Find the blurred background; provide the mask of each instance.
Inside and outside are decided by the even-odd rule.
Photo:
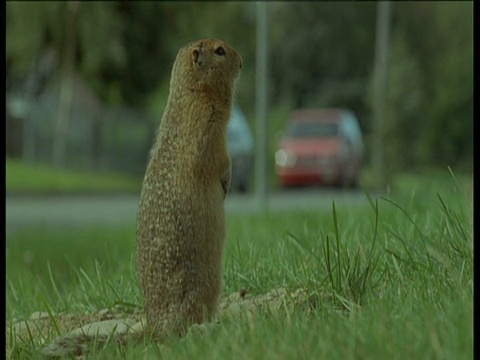
[[[20,164],[34,164],[81,171],[123,174],[141,180],[148,160],[148,155],[167,99],[171,66],[178,49],[188,42],[205,37],[216,37],[226,40],[242,54],[244,63],[237,90],[236,101],[256,142],[256,55],[257,7],[251,2],[6,2],[6,144],[7,172]],[[346,108],[356,115],[364,137],[365,153],[363,183],[368,185],[368,176],[376,150],[382,152],[385,176],[389,180],[399,173],[421,171],[449,166],[456,172],[473,172],[473,2],[393,2],[390,11],[384,99],[385,109],[381,120],[384,138],[381,148],[375,147],[376,125],[374,117],[374,76],[377,33],[377,2],[268,2],[266,9],[268,18],[267,39],[268,72],[266,77],[267,101],[266,169],[269,188],[280,186],[275,171],[275,151],[291,110],[302,108]],[[248,186],[239,185],[240,191],[253,187],[254,177],[251,173]]]

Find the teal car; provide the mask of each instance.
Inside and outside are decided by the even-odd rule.
[[[230,191],[235,191],[243,193],[248,191],[250,187],[250,181],[253,164],[253,146],[254,146],[252,134],[246,118],[242,111],[238,105],[234,105],[227,129],[227,137],[228,149],[232,162],[232,175]]]

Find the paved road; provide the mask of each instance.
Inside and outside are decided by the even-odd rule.
[[[37,196],[6,196],[6,228],[7,234],[19,229],[41,226],[81,226],[134,224],[136,220],[136,215],[138,203],[138,194],[124,194],[120,195],[98,195],[52,196],[41,197]],[[367,202],[366,196],[360,191],[342,191],[327,189],[310,189],[306,188],[272,193],[268,198],[268,211],[277,211],[325,208],[330,208],[333,200],[337,206],[356,206]],[[260,208],[252,195],[242,195],[233,193],[228,196],[226,202],[226,210],[228,214],[256,212]]]

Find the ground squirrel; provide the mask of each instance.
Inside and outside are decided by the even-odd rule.
[[[137,267],[149,326],[157,334],[171,332],[182,335],[190,324],[199,324],[212,318],[216,311],[221,285],[221,266],[225,235],[224,199],[230,183],[231,165],[227,151],[226,130],[232,107],[235,86],[242,64],[242,58],[235,50],[223,41],[215,39],[203,39],[189,44],[179,50],[172,69],[168,101],[160,124],[156,141],[152,149],[144,180],[139,203],[137,237]]]

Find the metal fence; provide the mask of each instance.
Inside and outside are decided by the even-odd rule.
[[[60,85],[58,81],[48,86],[38,97],[32,97],[25,93],[7,93],[6,100],[6,155],[10,157],[20,157],[27,161],[58,165],[69,168],[88,170],[101,170],[122,172],[134,175],[142,175],[145,169],[158,122],[153,116],[137,109],[125,107],[106,107],[90,88],[79,78],[75,78],[71,105],[67,123],[63,125],[66,130],[64,134],[59,134],[58,129],[59,125]],[[54,145],[59,136],[65,136],[61,165],[55,160]]]

